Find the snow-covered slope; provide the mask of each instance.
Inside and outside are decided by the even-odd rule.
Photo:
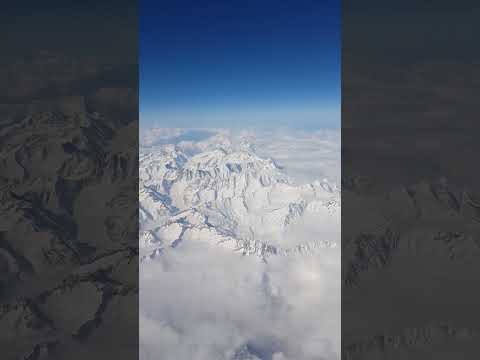
[[[256,254],[265,259],[269,255],[311,253],[319,248],[335,246],[339,236],[340,216],[340,193],[337,187],[325,180],[297,186],[271,158],[261,158],[256,154],[252,145],[245,140],[235,144],[224,141],[221,145],[211,146],[188,157],[179,147],[172,144],[149,148],[140,153],[140,241],[144,259],[150,258],[163,251],[174,248],[184,241],[204,241],[246,254]]]

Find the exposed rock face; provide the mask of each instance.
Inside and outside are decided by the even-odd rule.
[[[70,95],[37,100],[24,98],[15,105],[4,105],[0,125],[0,345],[4,359],[65,359],[106,358],[131,359],[138,355],[138,142],[138,106],[136,90],[129,88],[96,88],[90,83],[88,91],[76,91],[81,95]],[[77,70],[87,77],[95,75],[96,70],[87,67]],[[69,76],[65,76],[54,81],[68,82]],[[78,74],[69,74],[76,79]]]

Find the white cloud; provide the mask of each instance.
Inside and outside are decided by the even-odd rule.
[[[327,249],[314,257],[298,258],[273,257],[267,264],[254,257],[243,257],[209,245],[189,243],[174,252],[170,252],[156,261],[142,264],[140,275],[140,304],[141,318],[140,322],[143,359],[149,359],[148,354],[162,355],[162,359],[196,359],[200,360],[225,359],[228,353],[247,344],[263,355],[271,356],[276,352],[287,358],[300,359],[338,358],[340,335],[340,249]]]
[[[287,172],[299,182],[310,182],[316,179],[322,178],[326,178],[337,183],[340,181],[340,131],[334,130],[317,131],[313,132],[279,130],[279,131],[267,133],[266,132],[260,133],[257,137],[258,150],[259,155],[264,155],[272,157],[276,159],[280,165],[284,166]]]

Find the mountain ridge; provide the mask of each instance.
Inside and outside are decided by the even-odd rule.
[[[268,256],[313,253],[316,249],[336,246],[336,239],[311,239],[290,244],[286,238],[287,229],[296,226],[302,226],[301,222],[308,218],[309,223],[318,222],[316,227],[325,225],[319,219],[330,221],[340,220],[340,192],[336,185],[324,180],[317,180],[309,184],[297,185],[272,158],[261,158],[255,152],[255,146],[245,139],[236,143],[226,141],[189,156],[177,146],[170,144],[150,148],[140,154],[140,241],[142,250],[151,252],[141,258],[148,259],[152,253],[162,253],[165,248],[175,247],[187,239],[206,240],[246,255],[255,254],[265,260]]]

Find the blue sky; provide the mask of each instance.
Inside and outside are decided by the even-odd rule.
[[[155,126],[196,127],[288,126],[304,128],[340,127],[340,1],[279,0],[183,1],[160,2],[151,0],[141,0],[140,38],[140,112],[142,127]]]

